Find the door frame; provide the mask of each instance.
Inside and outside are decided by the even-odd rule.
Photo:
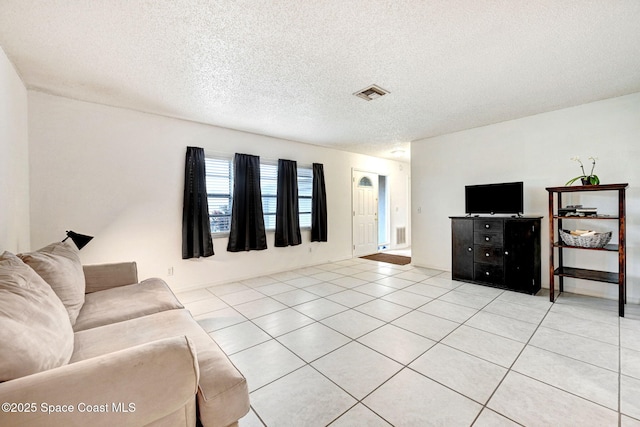
[[[378,174],[378,227],[378,248],[384,244],[388,244],[387,249],[390,249],[393,243],[393,239],[391,231],[391,203],[389,179],[389,174]],[[386,241],[381,241],[380,236],[380,228],[383,224],[386,237]],[[380,177],[384,178],[384,195],[382,186],[380,184]],[[379,208],[384,197],[384,212]]]

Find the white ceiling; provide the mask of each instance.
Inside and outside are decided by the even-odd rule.
[[[269,0],[45,0],[0,0],[0,44],[19,72],[28,88],[58,95],[384,157],[398,145],[408,147],[410,141],[640,91],[640,0]],[[352,95],[374,83],[391,93],[371,102]]]

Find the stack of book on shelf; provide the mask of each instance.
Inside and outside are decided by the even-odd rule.
[[[559,208],[558,211],[559,216],[563,216],[567,217],[576,216],[582,217],[589,216],[597,216],[597,208],[593,207],[584,207],[581,205],[569,205],[564,208]]]
[[[578,214],[578,216],[597,216],[597,208],[593,207],[583,207],[579,208],[576,208],[576,214]]]

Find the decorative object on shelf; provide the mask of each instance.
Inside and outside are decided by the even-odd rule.
[[[589,175],[586,175],[583,164],[580,159],[580,158],[576,156],[570,159],[578,162],[582,171],[582,175],[581,175],[569,180],[564,186],[569,186],[579,179],[580,179],[583,185],[597,185],[601,182],[598,176],[593,174],[597,158],[598,157],[588,157],[592,162],[592,167]]]
[[[608,244],[612,236],[612,232],[599,233],[594,231],[586,230],[577,230],[573,231],[567,230],[560,230],[559,233],[562,240],[566,245],[587,248],[602,248]]]

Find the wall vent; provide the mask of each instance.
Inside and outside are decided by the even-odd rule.
[[[406,227],[397,227],[396,230],[396,244],[406,244]]]
[[[381,97],[389,93],[389,92],[375,85],[372,85],[362,90],[353,94],[358,97],[359,97],[368,101],[376,99]]]

